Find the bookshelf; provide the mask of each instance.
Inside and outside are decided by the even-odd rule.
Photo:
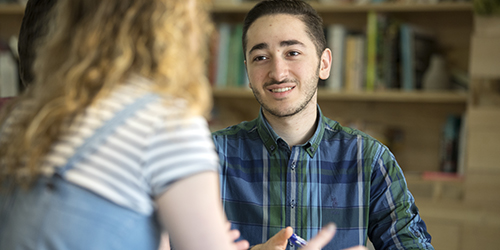
[[[390,130],[396,129],[403,135],[403,141],[394,152],[405,173],[420,173],[424,171],[440,171],[440,153],[442,128],[448,115],[460,115],[465,112],[468,100],[468,93],[458,91],[404,91],[400,90],[350,91],[334,91],[321,88],[318,93],[318,102],[325,115],[346,125],[353,125],[373,133],[377,139],[386,140],[385,135]],[[468,69],[470,40],[473,25],[472,4],[465,2],[444,2],[433,4],[386,3],[357,5],[347,4],[328,4],[312,1],[310,3],[321,15],[326,26],[333,24],[341,24],[351,30],[365,32],[368,13],[374,11],[402,21],[424,27],[433,31],[448,64],[466,73]],[[213,131],[245,120],[250,120],[258,115],[259,106],[248,87],[239,88],[233,86],[229,87],[214,87],[215,121],[211,123]],[[216,23],[241,23],[246,13],[254,6],[256,2],[227,3],[215,1],[212,8],[213,18]]]
[[[353,92],[335,92],[320,88],[318,95],[318,100],[324,113],[333,119],[340,119],[348,122],[363,118],[362,114],[367,114],[369,118],[366,123],[378,122],[388,126],[403,126],[408,148],[397,157],[406,172],[439,171],[439,141],[441,128],[448,114],[461,114],[465,112],[469,95],[463,92],[435,92],[415,91],[411,92],[397,91]],[[472,4],[465,2],[445,2],[434,4],[389,3],[354,5],[346,4],[342,5],[326,4],[311,2],[312,6],[318,10],[326,25],[334,23],[341,23],[352,29],[363,30],[366,25],[368,11],[376,11],[418,25],[431,28],[438,35],[437,39],[443,48],[447,61],[451,65],[460,69],[468,70],[470,43],[473,24],[472,13]],[[259,107],[253,98],[251,91],[243,88],[232,88],[230,89],[214,89],[214,103],[216,107],[216,112],[221,116],[214,129],[231,125],[236,122],[253,119],[258,112]],[[215,22],[229,22],[234,23],[241,22],[248,11],[254,6],[256,2],[228,3],[215,2],[211,9]],[[0,38],[5,39],[18,33],[24,12],[24,6],[12,4],[0,4]],[[421,152],[413,157],[410,152]],[[223,111],[229,111],[228,115],[221,115]],[[414,137],[423,139],[410,140]],[[391,119],[384,122],[382,118]]]
[[[436,249],[462,250],[480,248],[496,249],[499,245],[500,221],[498,185],[499,174],[498,161],[500,109],[500,77],[499,73],[500,51],[498,47],[500,32],[497,22],[495,38],[480,35],[474,26],[475,20],[471,3],[461,2],[442,2],[435,4],[416,4],[334,5],[311,2],[323,18],[326,24],[341,23],[352,29],[363,30],[366,25],[368,11],[375,11],[430,29],[435,33],[447,64],[471,74],[470,92],[444,91],[407,91],[394,90],[363,92],[332,91],[321,88],[318,93],[318,102],[325,115],[346,125],[355,124],[361,119],[371,126],[367,132],[375,136],[379,126],[395,128],[405,137],[402,145],[396,145],[393,151],[405,174],[409,188],[416,198],[416,202],[433,238],[433,244]],[[465,175],[459,177],[436,173],[440,168],[440,149],[442,128],[448,115],[461,115],[467,112]],[[248,88],[214,88],[215,115],[220,118],[213,127],[217,129],[245,120],[250,120],[258,115],[259,105]],[[241,4],[215,4],[212,10],[215,22],[241,22],[245,14],[254,4],[245,2]],[[493,25],[475,24],[486,29]]]
[[[416,91],[408,92],[395,90],[367,92],[336,92],[320,88],[318,100],[323,111],[328,117],[347,123],[365,123],[380,126],[399,127],[403,132],[405,139],[405,145],[396,155],[403,169],[407,172],[438,171],[441,130],[447,115],[452,114],[459,115],[465,112],[468,100],[468,93],[444,91],[434,92]],[[443,50],[447,62],[452,66],[465,71],[469,68],[470,39],[473,27],[472,4],[464,2],[444,2],[436,4],[420,4],[390,3],[355,5],[336,5],[311,2],[311,5],[317,9],[324,20],[325,25],[340,23],[351,29],[364,31],[367,21],[367,12],[376,11],[401,20],[431,29],[437,34],[437,39]],[[241,121],[253,119],[258,113],[259,106],[254,99],[251,91],[246,88],[214,89],[215,121],[214,129],[225,127]],[[211,9],[215,22],[237,23],[242,21],[247,11],[254,6],[255,2],[231,3],[220,3],[216,1]],[[24,6],[9,4],[0,4],[0,38],[5,39],[18,33],[24,12]]]
[[[467,2],[443,2],[435,4],[425,3],[389,3],[367,4],[338,4],[326,3],[310,2],[310,5],[316,9],[320,14],[327,13],[362,12],[365,12],[370,10],[381,11],[406,12],[420,12],[425,11],[425,12],[448,11],[472,11],[472,5]],[[212,10],[213,13],[218,14],[231,14],[240,13],[245,14],[256,4],[251,2],[233,3],[222,3],[215,1]]]
[[[478,170],[470,169],[464,178],[452,179],[425,179],[421,173],[440,171],[440,149],[442,128],[448,115],[461,115],[471,108],[471,97],[468,92],[450,91],[405,91],[393,90],[366,92],[338,92],[320,89],[318,93],[318,102],[325,115],[346,125],[354,125],[369,133],[376,135],[391,131],[395,133],[392,150],[405,173],[409,187],[417,200],[417,204],[433,238],[433,243],[436,249],[474,249],[487,243],[493,249],[500,244],[496,236],[500,231],[500,215],[497,208],[498,200],[491,201],[496,206],[485,206],[475,203],[479,198],[487,195],[489,189],[499,186],[496,178],[486,176],[492,171],[498,176],[498,168],[489,171],[489,166],[497,166],[498,153],[494,158],[483,157],[484,151],[475,150],[469,146],[469,151],[493,164]],[[390,3],[355,5],[336,5],[311,2],[312,6],[317,9],[326,24],[341,23],[352,29],[362,30],[366,27],[368,11],[375,11],[433,30],[449,65],[468,72],[471,50],[471,39],[474,27],[472,4],[465,2],[442,2],[435,4],[424,4]],[[260,106],[255,100],[251,91],[247,88],[213,88],[214,110],[210,126],[214,130],[255,118],[258,114]],[[215,22],[237,23],[242,21],[246,13],[254,6],[254,2],[232,3],[218,3],[216,0],[211,10]],[[18,34],[24,11],[24,6],[0,4],[0,40]],[[477,138],[468,143],[481,143]],[[484,178],[490,180],[485,187]],[[476,123],[472,126],[482,126],[482,123]],[[484,226],[489,231],[481,230]],[[490,129],[497,130],[496,126]]]

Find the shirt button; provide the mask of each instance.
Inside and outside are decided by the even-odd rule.
[[[295,202],[296,201],[292,200],[290,205],[292,209],[295,207]]]
[[[273,146],[272,144],[270,147],[271,150],[274,150],[275,148],[274,144]]]

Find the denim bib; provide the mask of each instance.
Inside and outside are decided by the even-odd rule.
[[[127,250],[158,249],[161,231],[156,218],[156,212],[149,215],[144,215],[125,207],[120,206],[101,196],[69,182],[64,179],[65,173],[111,133],[130,116],[158,97],[152,94],[148,94],[128,105],[100,128],[79,147],[64,167],[57,168],[55,173],[50,177],[41,176],[29,190],[18,188],[6,195],[0,193],[0,250],[21,250],[30,249],[43,250],[112,249]]]

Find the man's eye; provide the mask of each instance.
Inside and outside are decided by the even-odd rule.
[[[254,58],[254,61],[261,61],[267,59],[267,57],[265,56],[258,56]]]
[[[287,54],[290,56],[296,56],[300,54],[300,53],[296,51],[292,51]]]

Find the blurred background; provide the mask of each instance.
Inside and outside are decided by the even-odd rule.
[[[334,55],[330,79],[319,82],[318,103],[326,116],[344,125],[360,129],[387,145],[395,155],[406,176],[409,187],[432,236],[434,248],[442,250],[500,249],[500,148],[500,0],[455,1],[427,0],[320,0],[308,2],[322,15],[328,46]],[[208,123],[213,131],[244,121],[252,120],[257,116],[260,108],[248,86],[241,45],[242,22],[246,13],[255,5],[255,1],[232,0],[215,0],[211,11],[216,25],[210,47],[211,58],[207,63],[207,74],[213,87],[214,107]],[[0,97],[14,97],[23,91],[18,72],[17,40],[24,12],[26,1],[16,0],[0,0]]]

